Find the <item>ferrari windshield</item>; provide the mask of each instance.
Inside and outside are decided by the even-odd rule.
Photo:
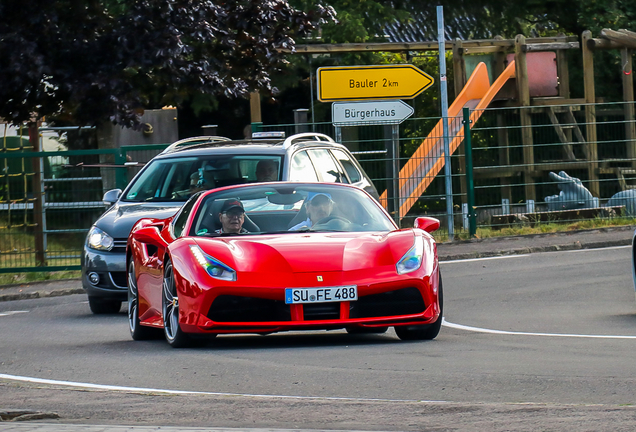
[[[223,186],[260,181],[276,181],[281,179],[281,156],[242,155],[237,155],[161,158],[153,160],[141,173],[126,191],[123,200],[128,202],[157,201],[167,202],[176,201],[185,201],[196,192]]]
[[[189,233],[192,236],[212,236],[242,234],[259,234],[313,232],[342,232],[387,231],[395,230],[396,226],[374,199],[361,190],[351,187],[321,184],[282,183],[275,185],[252,185],[210,194],[203,197]]]

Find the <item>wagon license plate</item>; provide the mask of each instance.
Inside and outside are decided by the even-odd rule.
[[[291,304],[318,303],[350,301],[354,301],[358,299],[357,286],[353,285],[348,286],[329,287],[313,288],[285,288],[285,304]]]

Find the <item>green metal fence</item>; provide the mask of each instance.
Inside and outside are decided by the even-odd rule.
[[[579,219],[633,217],[636,212],[636,170],[636,135],[632,104],[609,103],[589,105],[560,105],[488,109],[449,119],[449,146],[457,146],[451,157],[453,220],[456,234],[474,234],[477,229],[490,229],[551,223],[569,223]],[[78,269],[81,251],[87,230],[105,209],[102,200],[103,192],[116,187],[123,189],[144,164],[169,144],[133,146],[113,149],[33,152],[27,138],[7,137],[0,148],[0,273]],[[390,211],[399,218],[403,226],[410,226],[416,216],[427,215],[441,218],[443,230],[448,223],[443,163],[444,143],[438,118],[411,118],[399,125],[399,161],[402,174],[396,180],[392,173],[391,126],[366,125],[335,130],[331,123],[275,125],[263,125],[262,130],[284,130],[287,136],[300,132],[315,131],[335,137],[338,133],[372,179]],[[590,193],[590,199],[565,199],[560,195],[559,180],[550,174],[562,171],[579,180]],[[400,209],[391,206],[393,181],[398,181]],[[622,200],[611,199],[618,194],[629,195]]]
[[[490,109],[485,111],[479,121],[472,129],[474,178],[478,225],[494,228],[550,222],[563,223],[583,219],[623,216],[633,217],[636,209],[636,195],[631,192],[636,185],[636,135],[634,131],[633,103],[609,103],[605,104]],[[564,195],[572,186],[572,180],[561,180],[554,176],[561,172],[578,179],[591,195],[580,194],[576,197]],[[462,190],[461,167],[458,162],[457,176],[458,190]],[[521,123],[522,113],[532,120],[530,125]]]
[[[169,144],[133,146],[113,149],[34,152],[27,138],[18,137],[5,137],[0,153],[0,273],[40,271],[76,270],[80,268],[80,256],[86,234],[91,225],[106,210],[101,198],[106,190],[114,188],[123,188],[142,166]]]

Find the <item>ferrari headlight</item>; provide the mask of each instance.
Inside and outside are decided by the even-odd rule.
[[[205,269],[208,274],[214,278],[222,280],[232,281],[236,281],[236,271],[215,258],[206,254],[196,245],[190,245],[190,249],[196,261]]]
[[[87,237],[86,243],[90,248],[103,251],[110,251],[114,245],[114,241],[112,237],[102,230],[94,226],[89,230]]]
[[[422,264],[423,260],[423,253],[424,249],[423,240],[421,236],[416,236],[414,244],[398,262],[396,265],[396,269],[398,274],[406,274],[414,271],[420,268]]]

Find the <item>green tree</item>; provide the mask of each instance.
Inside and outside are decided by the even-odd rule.
[[[108,119],[124,126],[137,125],[140,109],[180,103],[195,95],[220,95],[236,97],[255,89],[272,90],[270,73],[286,61],[279,48],[293,48],[296,37],[310,34],[322,21],[333,19],[333,10],[316,3],[304,12],[293,8],[285,0],[241,0],[206,2],[179,0],[156,1],[152,0],[3,0],[0,5],[0,75],[0,116],[16,124],[47,116],[57,117],[80,125],[95,124]]]

